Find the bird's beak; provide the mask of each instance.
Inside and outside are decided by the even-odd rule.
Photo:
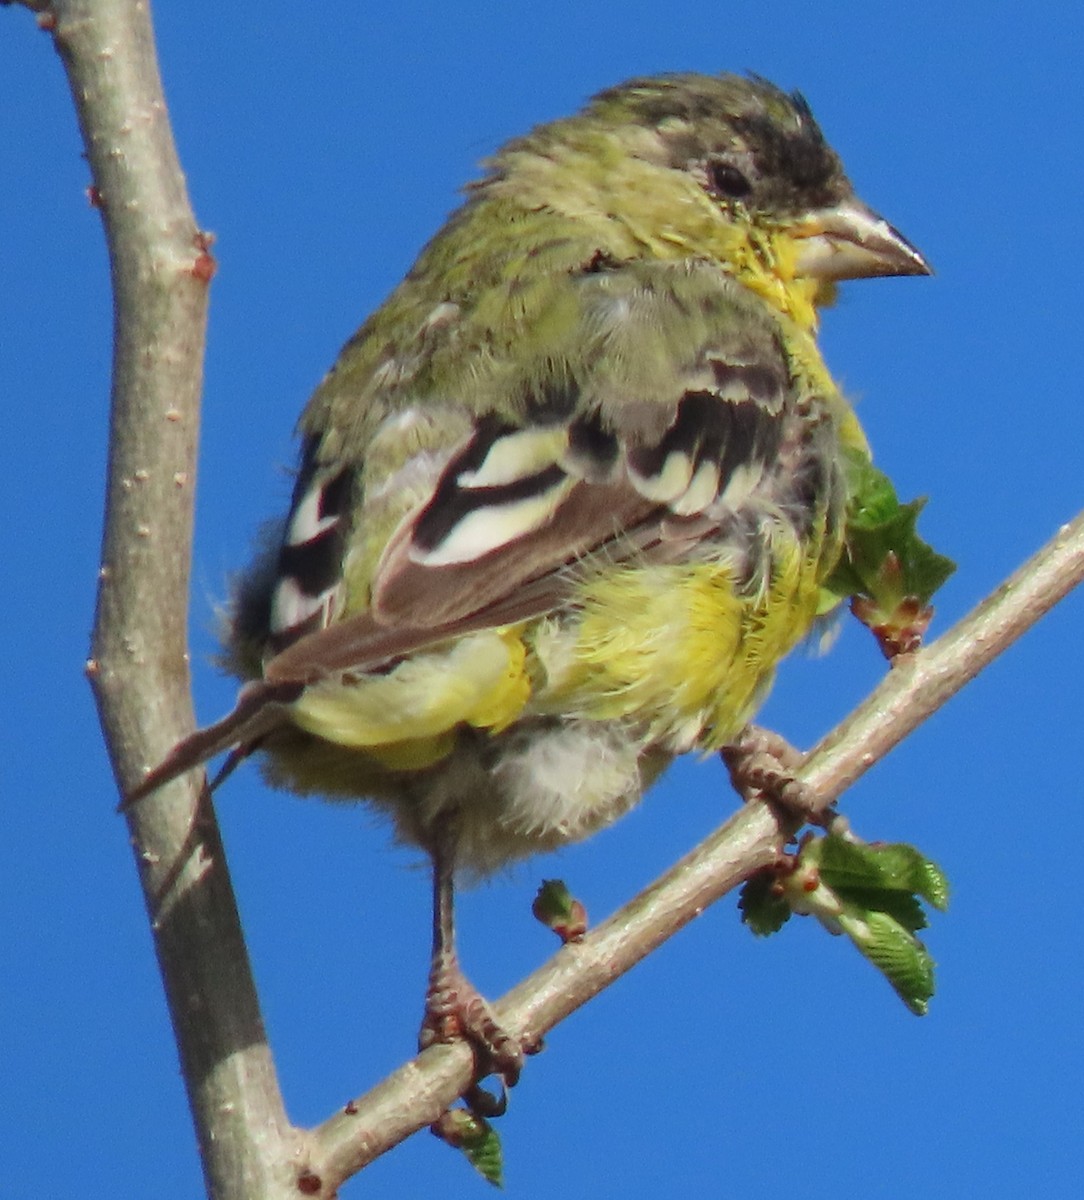
[[[932,269],[916,248],[887,222],[855,197],[850,197],[834,205],[808,213],[791,229],[798,251],[796,275],[827,282],[881,276],[932,275]]]

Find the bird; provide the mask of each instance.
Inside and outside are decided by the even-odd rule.
[[[541,125],[500,147],[403,279],[346,344],[299,418],[300,456],[289,510],[235,587],[224,640],[224,661],[244,681],[231,714],[185,739],[130,794],[133,801],[223,752],[228,768],[258,752],[270,783],[306,795],[367,801],[390,816],[398,838],[429,856],[433,881],[433,954],[419,1045],[466,1039],[484,1071],[515,1083],[525,1047],[502,1026],[460,965],[454,939],[455,886],[591,835],[626,813],[679,754],[717,751],[735,742],[766,695],[779,661],[810,633],[845,536],[849,455],[870,455],[862,428],[817,348],[818,315],[845,279],[930,274],[922,254],[858,196],[803,97],[754,75],[677,73],[635,78],[596,94],[579,113]]]

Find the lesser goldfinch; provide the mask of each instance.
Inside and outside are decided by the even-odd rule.
[[[501,148],[402,282],[348,343],[302,414],[300,463],[290,510],[273,545],[239,583],[226,642],[229,664],[246,682],[233,713],[182,743],[137,791],[140,795],[220,752],[264,754],[269,780],[297,792],[368,799],[391,814],[399,837],[429,854],[435,875],[434,957],[421,1043],[466,1036],[510,1080],[522,1054],[459,969],[452,927],[453,874],[484,875],[516,859],[582,838],[625,813],[677,754],[721,748],[739,733],[765,695],[777,663],[811,628],[822,584],[841,552],[848,451],[867,452],[863,433],[815,346],[817,313],[841,279],[929,273],[920,252],[858,199],[804,99],[754,77],[677,74],[633,80],[597,95],[579,114],[541,126]]]

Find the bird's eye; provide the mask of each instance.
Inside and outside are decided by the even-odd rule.
[[[717,160],[708,162],[706,169],[708,183],[712,190],[723,197],[736,200],[745,199],[752,191],[752,185],[746,175],[731,163]]]

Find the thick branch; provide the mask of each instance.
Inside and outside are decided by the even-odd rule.
[[[39,23],[51,30],[68,74],[93,178],[93,197],[104,218],[114,288],[114,350],[109,481],[98,605],[89,670],[117,780],[125,791],[192,726],[186,650],[188,564],[207,292],[214,265],[193,219],[166,112],[147,5],[137,0],[58,0],[40,9]],[[182,781],[131,811],[128,817],[210,1190],[218,1200],[297,1195],[288,1166],[294,1137],[284,1116],[210,802]]]
[[[824,808],[1017,639],[1084,578],[1084,514],[1080,515],[949,633],[894,668],[868,699],[807,756],[798,778],[815,789]],[[532,1040],[538,1038],[646,956],[758,868],[771,862],[781,851],[788,832],[768,804],[749,804],[658,880],[577,944],[565,947],[494,1006],[504,1026]],[[430,1048],[314,1131],[310,1166],[330,1196],[335,1184],[434,1119],[469,1085],[472,1064],[470,1052],[463,1046]]]

